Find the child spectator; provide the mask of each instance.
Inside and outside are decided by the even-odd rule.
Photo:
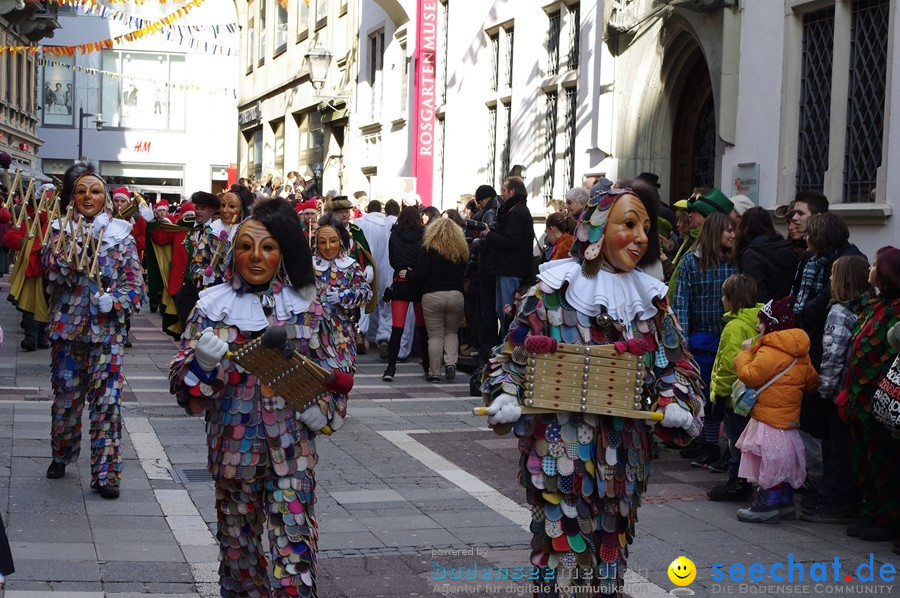
[[[834,401],[846,374],[853,342],[853,334],[863,307],[863,300],[872,289],[868,281],[868,260],[861,256],[843,256],[833,263],[831,273],[831,287],[832,303],[825,323],[822,366],[819,393],[822,399],[820,408],[827,412],[829,428],[828,449],[822,452],[828,457],[824,464],[823,478],[818,492],[801,502],[800,520],[821,523],[850,523],[856,496],[856,485],[852,473],[849,429],[846,423],[838,416]]]
[[[743,342],[756,336],[759,310],[763,306],[756,303],[757,291],[755,280],[744,274],[733,274],[726,279],[722,286],[722,303],[726,311],[723,317],[725,322],[712,371],[710,394],[714,401],[714,408],[722,414],[730,455],[726,457],[724,469],[720,464],[709,465],[712,471],[727,471],[729,477],[727,481],[712,488],[707,493],[711,501],[741,501],[750,497],[753,489],[747,480],[738,476],[741,454],[735,444],[749,421],[748,417],[734,413],[731,397],[731,388],[737,377],[734,364],[735,356],[740,352]]]
[[[798,431],[803,391],[816,391],[820,379],[809,358],[810,343],[808,334],[796,327],[791,297],[769,302],[758,312],[760,340],[754,346],[751,340],[746,340],[734,363],[738,378],[749,388],[758,389],[758,398],[750,413],[751,418],[736,444],[742,454],[738,475],[761,487],[751,507],[737,510],[738,519],[745,522],[778,523],[781,517],[793,518],[795,514],[793,497],[794,489],[802,485],[806,476],[804,448]]]

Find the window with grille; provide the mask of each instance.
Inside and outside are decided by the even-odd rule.
[[[501,176],[505,178],[509,172],[510,168],[511,140],[511,105],[504,103],[501,104],[504,118],[504,135],[501,156],[501,163],[500,172]]]
[[[553,195],[555,178],[555,166],[557,127],[557,110],[558,96],[556,92],[548,92],[545,97],[544,143],[544,171],[543,186],[542,190],[544,199],[546,204],[553,199]]]
[[[506,38],[506,62],[505,83],[507,88],[512,88],[514,48],[514,31],[511,27],[505,30]]]
[[[441,28],[439,40],[439,55],[440,65],[437,74],[439,78],[438,85],[439,94],[441,104],[446,104],[447,92],[448,59],[449,37],[449,0],[443,0],[440,5],[441,13],[440,17],[441,21],[440,26]]]
[[[579,62],[580,40],[580,4],[576,3],[569,6],[569,17],[568,21],[569,29],[569,49],[567,65],[569,69],[577,69]]]
[[[843,200],[847,202],[869,202],[876,183],[877,170],[881,163],[884,126],[889,15],[889,0],[859,0],[853,4],[851,31],[850,74],[848,94]]]
[[[491,91],[498,91],[499,77],[499,61],[500,57],[499,50],[499,34],[490,35],[491,53],[491,58],[492,62],[491,69]]]
[[[576,127],[577,103],[577,87],[565,88],[565,136],[564,161],[565,171],[564,188],[568,189],[574,186],[575,176],[575,153]]]
[[[496,154],[497,114],[497,110],[496,106],[488,106],[489,128],[489,149],[488,170],[489,180],[495,181],[496,166]]]
[[[557,10],[548,14],[548,18],[549,22],[547,48],[548,53],[547,64],[547,76],[557,75],[559,68],[559,49],[561,26],[561,12]]]
[[[802,53],[797,176],[797,191],[823,190],[825,173],[828,166],[832,73],[834,46],[834,6],[805,15],[803,21]]]

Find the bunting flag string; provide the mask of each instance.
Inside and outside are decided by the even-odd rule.
[[[87,0],[61,0],[60,3],[76,7],[87,15],[94,16],[125,23],[130,28],[142,28],[152,23],[148,20],[121,12],[104,5]],[[177,31],[181,37],[194,37],[194,33],[211,33],[213,38],[217,38],[223,32],[234,33],[238,31],[238,26],[236,22],[221,24],[181,25],[169,24],[165,25],[166,28],[173,29]]]
[[[152,35],[162,34],[165,27],[170,26],[177,20],[184,17],[193,9],[201,5],[205,0],[192,0],[172,13],[143,27],[125,34],[108,39],[89,43],[69,46],[0,46],[0,53],[9,52],[13,53],[26,52],[33,54],[40,52],[45,55],[56,56],[74,56],[76,50],[82,54],[109,49],[127,42],[131,42]],[[192,39],[189,41],[191,48],[208,53],[230,55],[234,51],[230,48],[209,42]],[[167,39],[172,39],[169,33]]]
[[[173,89],[204,92],[213,95],[229,95],[235,98],[237,97],[236,89],[227,87],[217,88],[207,87],[193,84],[173,82],[168,80],[162,80],[144,77],[141,77],[97,69],[95,68],[68,64],[45,58],[41,58],[39,64],[71,70],[76,70],[87,74],[133,81],[139,81],[152,83],[155,87],[167,87]]]

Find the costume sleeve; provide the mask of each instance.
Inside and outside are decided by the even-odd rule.
[[[46,246],[41,249],[41,264],[48,279],[57,285],[72,286],[79,280],[80,274],[69,266],[67,255],[68,248],[72,242],[71,240],[63,244],[59,252],[55,252],[54,249],[59,232],[48,228],[48,234],[52,235],[51,241]]]
[[[655,426],[654,431],[663,441],[683,446],[700,435],[703,426],[704,404],[699,368],[687,349],[687,343],[676,315],[669,306],[666,299],[656,301],[658,312],[655,318],[646,323],[647,328],[642,330],[645,323],[639,323],[636,336],[642,336],[650,350],[644,357],[652,372],[645,384],[645,390],[654,402],[653,410],[661,410],[673,401],[693,415],[693,421],[689,429]]]
[[[346,288],[340,289],[339,294],[339,304],[346,309],[353,309],[366,304],[371,300],[373,293],[372,287],[367,281],[363,272],[358,263],[353,262],[348,274],[350,278],[350,285]]]
[[[851,312],[846,312],[839,306],[835,304],[830,310],[826,320],[823,339],[823,352],[819,392],[823,399],[833,400],[838,391],[848,366],[853,339],[853,331],[856,321]]]
[[[729,322],[724,328],[721,335],[718,349],[713,366],[710,387],[710,396],[728,396],[731,392],[731,386],[737,380],[737,376],[734,365],[734,358],[741,349],[741,345],[744,340],[740,327],[736,322]]]
[[[180,350],[171,361],[169,379],[170,391],[176,398],[177,403],[190,415],[196,415],[212,408],[216,401],[223,397],[225,386],[225,372],[221,365],[213,372],[206,375],[197,367],[191,368],[194,361],[194,345],[200,331],[212,326],[220,337],[228,341],[228,328],[215,328],[216,323],[207,319],[199,310],[194,309],[185,325],[185,331],[180,343]]]
[[[691,289],[694,282],[695,274],[695,260],[688,254],[682,259],[677,279],[674,303],[674,308],[675,314],[682,329],[686,334],[690,334],[690,326],[689,322]]]
[[[138,312],[143,298],[143,281],[142,268],[133,236],[128,235],[118,247],[111,247],[109,251],[121,251],[120,267],[117,272],[116,284],[111,289],[110,293],[113,299],[114,310],[127,313]]]
[[[325,315],[321,305],[313,303],[297,324],[297,333],[301,340],[301,352],[328,371],[346,374],[352,371],[352,365],[348,359],[342,359],[338,353],[339,333]],[[327,419],[329,428],[334,431],[340,428],[347,413],[348,394],[327,390],[318,398],[319,405]]]

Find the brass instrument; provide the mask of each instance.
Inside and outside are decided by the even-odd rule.
[[[131,200],[123,209],[116,212],[115,217],[125,220],[130,220],[133,215],[137,212],[142,205],[148,205],[148,203],[144,197],[137,192],[133,192],[133,196]]]

